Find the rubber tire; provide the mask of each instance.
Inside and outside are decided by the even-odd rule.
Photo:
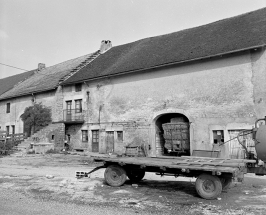
[[[205,199],[214,199],[218,197],[221,194],[222,190],[222,183],[220,179],[216,176],[215,176],[208,174],[202,174],[197,178],[196,183],[196,190],[199,196],[200,196]],[[210,190],[207,189],[212,189]]]
[[[143,170],[127,170],[127,177],[128,177],[130,181],[137,182],[141,181],[143,179],[145,175],[145,171]]]
[[[111,186],[116,187],[123,185],[125,182],[127,177],[126,172],[123,167],[122,167],[118,165],[111,165],[107,167],[104,174],[105,181]]]
[[[223,178],[221,179],[222,185],[222,190],[225,191],[229,189],[232,183],[232,178]]]

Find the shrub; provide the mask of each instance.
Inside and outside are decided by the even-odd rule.
[[[25,130],[27,130],[28,135],[30,135],[36,132],[42,128],[50,124],[52,120],[51,117],[51,110],[47,107],[43,105],[40,103],[38,104],[36,103],[32,106],[28,106],[30,107],[25,108],[24,112],[21,116],[21,118],[24,123]]]

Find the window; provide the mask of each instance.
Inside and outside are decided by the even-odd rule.
[[[80,92],[82,89],[82,84],[80,82],[79,84],[75,84],[75,92]]]
[[[99,130],[92,130],[92,152],[99,152]]]
[[[66,105],[67,113],[70,114],[71,114],[71,111],[72,101],[66,101]]]
[[[82,142],[87,142],[88,140],[88,131],[86,130],[82,130]]]
[[[75,112],[77,113],[81,113],[82,111],[82,99],[78,99],[80,100],[75,100]]]
[[[10,126],[12,127],[12,134],[15,134],[15,125]]]
[[[222,130],[213,130],[213,143],[216,144],[224,143],[224,131]]]
[[[9,126],[6,126],[6,133],[8,137],[9,135]]]
[[[6,113],[10,113],[10,103],[7,103],[6,106]]]
[[[92,142],[94,143],[98,143],[99,141],[99,130],[92,130]]]
[[[117,131],[117,140],[119,141],[123,141],[123,131]]]

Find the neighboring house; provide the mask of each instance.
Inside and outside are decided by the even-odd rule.
[[[63,120],[63,110],[62,91],[59,83],[65,80],[81,68],[91,62],[94,58],[98,56],[98,50],[97,52],[77,58],[52,66],[46,68],[44,64],[39,64],[38,69],[34,71],[32,75],[25,78],[19,83],[8,89],[5,93],[3,90],[0,99],[0,113],[1,115],[0,126],[7,131],[11,129],[17,133],[21,133],[23,132],[28,134],[31,132],[26,130],[20,116],[24,113],[25,108],[30,106],[34,103],[41,103],[51,109],[53,124],[45,128],[36,135],[41,141],[55,142],[57,148],[62,148],[64,143],[65,136],[65,132]],[[6,79],[10,80],[17,79],[16,75]],[[22,76],[26,76],[27,72],[20,75]],[[5,79],[1,79],[0,82],[4,81]]]
[[[0,79],[0,95],[6,92],[11,89],[16,85],[17,85],[25,80],[34,74],[34,70],[26,72],[17,75],[11,76],[6,78]],[[6,123],[7,119],[6,116],[10,111],[10,103],[0,102],[0,130],[7,130],[12,133],[16,132],[14,127],[9,127],[9,123]]]
[[[253,128],[256,118],[263,118],[266,114],[266,50],[266,8],[206,25],[169,34],[145,39],[111,48],[103,54],[62,83],[63,108],[72,118],[72,110],[75,106],[75,115],[81,108],[86,111],[84,121],[75,120],[77,124],[68,125],[65,132],[70,138],[70,143],[73,148],[87,148],[91,151],[105,153],[113,152],[120,153],[125,152],[125,146],[132,144],[145,144],[148,153],[152,156],[170,154],[169,141],[169,136],[175,136],[175,150],[179,150],[180,142],[188,155],[198,150],[220,150],[220,157],[242,157],[243,153],[239,144],[232,141],[222,146],[217,145],[233,138],[240,130]],[[167,131],[166,127],[173,125],[176,133]],[[177,128],[176,124],[182,127]]]

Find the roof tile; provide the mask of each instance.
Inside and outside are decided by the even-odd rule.
[[[261,47],[266,45],[266,7],[259,10],[205,25],[173,33],[144,39],[130,43],[114,47],[83,68],[62,84],[69,84],[92,79],[142,70],[170,64],[175,64],[224,54],[257,47]]]
[[[90,58],[92,54],[88,54],[83,56],[70,60],[48,67],[36,72],[30,77],[21,83],[15,86],[15,87],[4,93],[0,96],[0,100],[2,99],[6,99],[29,94],[55,89],[58,85],[60,81],[61,80],[65,80],[66,76],[70,75],[73,70],[77,67],[83,62]]]

